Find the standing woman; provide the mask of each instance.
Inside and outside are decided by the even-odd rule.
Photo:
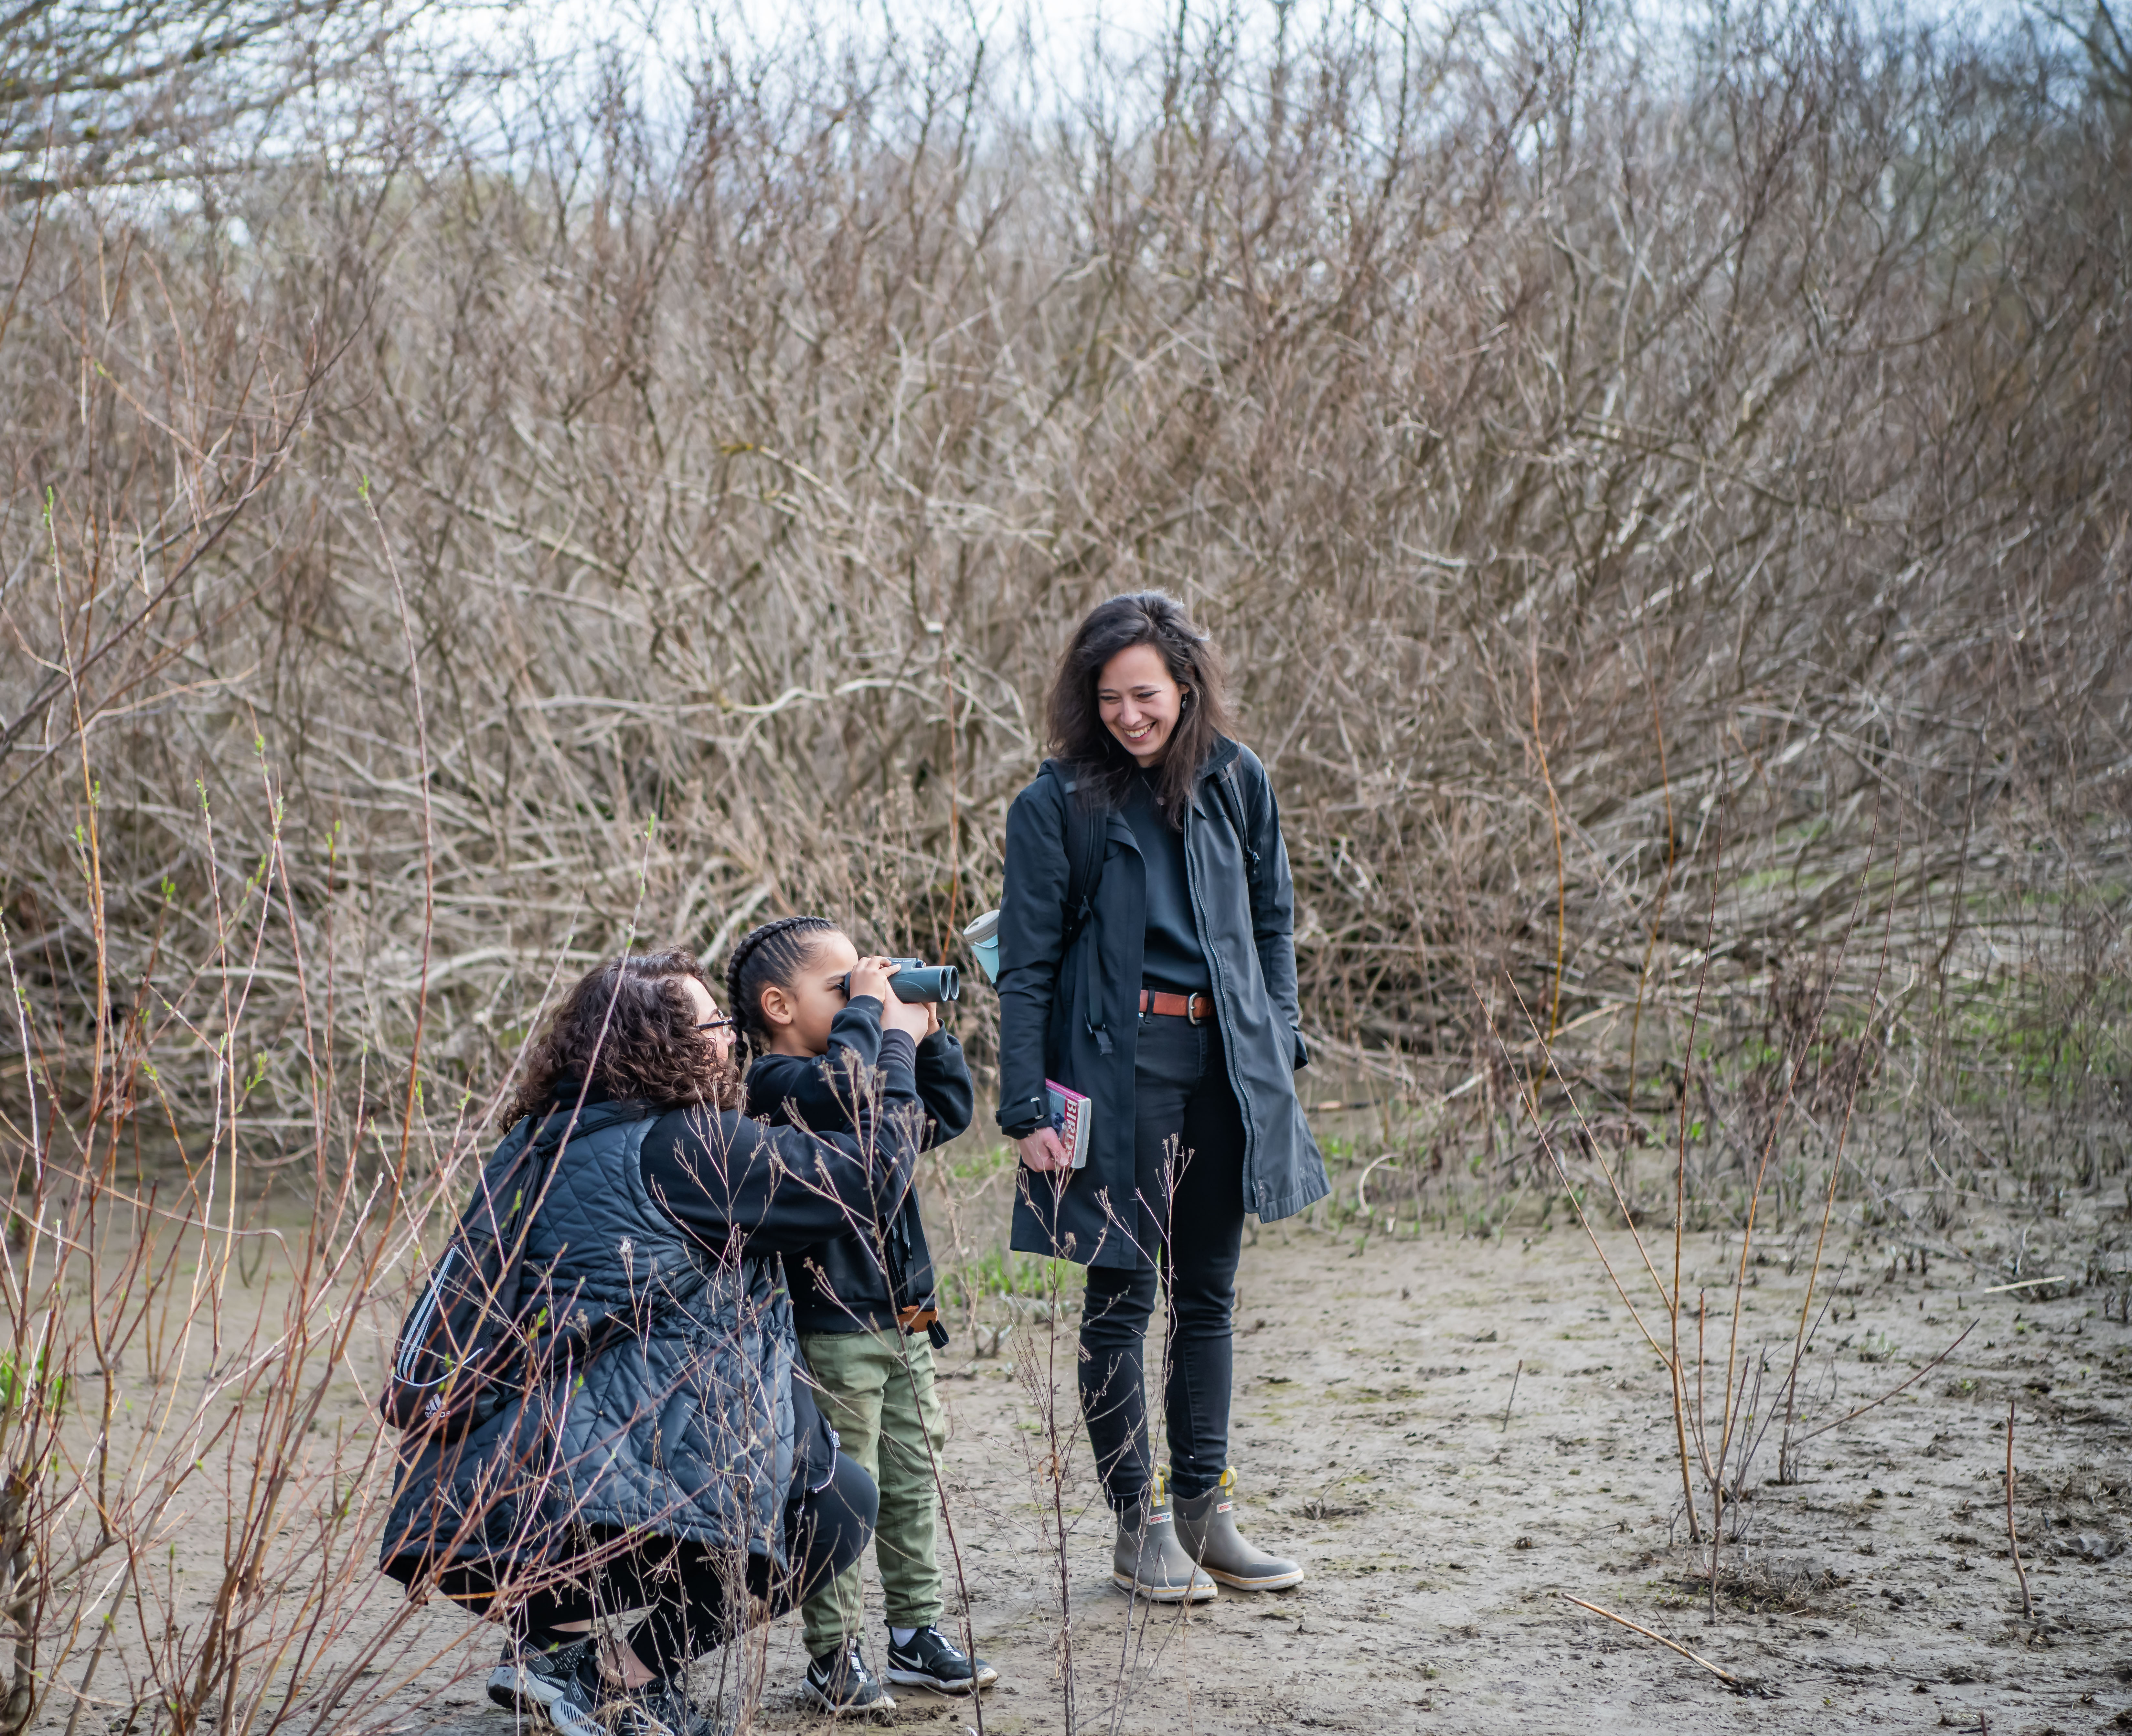
[[[1236,1531],[1227,1457],[1234,1283],[1246,1212],[1270,1221],[1301,1211],[1330,1191],[1292,1077],[1308,1060],[1298,1026],[1290,876],[1270,779],[1256,756],[1230,738],[1222,663],[1214,648],[1169,596],[1150,592],[1112,597],[1087,616],[1064,653],[1047,709],[1054,757],[1016,798],[1008,816],[1000,947],[1001,1128],[1020,1147],[1013,1249],[1070,1259],[1089,1268],[1078,1359],[1081,1400],[1103,1489],[1118,1519],[1113,1578],[1130,1593],[1166,1603],[1216,1596],[1215,1580],[1241,1589],[1278,1590],[1301,1582],[1302,1569],[1251,1547]],[[1169,1302],[1169,1355],[1163,1390],[1170,1462],[1168,1479],[1152,1470],[1144,1388],[1145,1337],[1156,1295],[1158,1265]],[[1048,1119],[1047,1078],[1092,1100],[1086,1167],[1074,1170]]]

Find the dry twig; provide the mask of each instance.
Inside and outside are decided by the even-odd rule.
[[[2005,1484],[2006,1521],[2010,1556],[2017,1576],[2024,1619],[2034,1621],[2034,1611],[2019,1550],[2014,1512],[2014,1455],[2015,1403],[2010,1398],[2006,1431],[2006,1456]]]
[[[1755,1691],[1753,1685],[1717,1666],[1681,1644],[1614,1612],[1564,1592],[1563,1599],[1665,1647],[1707,1670],[1737,1692],[1747,1693]]]

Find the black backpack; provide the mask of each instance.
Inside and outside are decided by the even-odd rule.
[[[537,1275],[526,1273],[525,1242],[563,1144],[579,1116],[559,1105],[513,1154],[491,1158],[439,1258],[401,1327],[378,1409],[388,1425],[439,1441],[452,1441],[492,1417],[542,1366],[557,1312]]]

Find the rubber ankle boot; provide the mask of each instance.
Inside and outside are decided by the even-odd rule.
[[[1217,1597],[1217,1589],[1211,1577],[1198,1570],[1181,1548],[1167,1497],[1160,1478],[1145,1495],[1137,1512],[1120,1515],[1113,1557],[1114,1583],[1130,1595],[1158,1603],[1200,1602]]]
[[[1281,1590],[1301,1584],[1305,1574],[1298,1564],[1263,1552],[1242,1538],[1236,1527],[1232,1500],[1236,1475],[1232,1468],[1225,1470],[1217,1488],[1197,1498],[1179,1498],[1174,1503],[1174,1531],[1181,1550],[1216,1580],[1227,1585],[1248,1590]]]

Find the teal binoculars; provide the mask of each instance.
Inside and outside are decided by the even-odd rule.
[[[890,985],[900,1002],[917,1004],[958,1001],[959,998],[959,970],[954,966],[929,966],[914,957],[890,961],[900,967],[889,979]],[[841,985],[848,999],[850,994],[850,977],[848,972]]]

